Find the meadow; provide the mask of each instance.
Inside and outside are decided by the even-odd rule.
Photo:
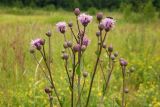
[[[41,11],[35,10],[35,12],[31,14],[29,12],[28,14],[12,13],[7,11],[1,10],[0,13],[0,107],[49,107],[47,96],[44,92],[47,82],[44,77],[41,71],[37,67],[36,63],[29,52],[30,43],[32,39],[39,37],[46,38],[45,33],[49,30],[51,30],[53,34],[52,38],[52,73],[54,80],[56,86],[60,95],[60,99],[63,100],[65,107],[70,107],[70,93],[69,88],[65,81],[67,77],[65,73],[64,63],[61,57],[61,52],[63,49],[63,37],[56,31],[55,24],[60,21],[65,21],[67,22],[75,20],[75,16],[70,12],[60,10],[58,11]],[[119,52],[119,57],[125,57],[128,62],[128,72],[131,67],[135,67],[135,71],[127,75],[127,84],[129,91],[127,95],[127,107],[160,107],[160,55],[159,57],[160,49],[160,21],[159,19],[152,21],[140,22],[134,23],[130,21],[126,20],[122,13],[118,12],[112,12],[104,11],[105,16],[111,16],[116,19],[116,23],[115,27],[109,34],[109,40],[108,44],[113,44],[114,50]],[[114,69],[109,88],[108,92],[105,98],[105,107],[120,107],[121,93],[121,81],[122,81],[120,68],[116,68],[118,69]],[[93,67],[91,65],[95,63],[95,49],[97,44],[96,39],[97,23],[95,15],[93,21],[89,26],[86,31],[91,42],[84,56],[86,57],[85,64],[86,69],[90,74],[93,70]],[[96,107],[99,100],[97,96],[101,96],[101,80],[100,67],[98,67],[98,71],[95,78],[95,82],[93,90],[90,101],[90,107]],[[56,97],[54,96],[53,100],[55,107],[58,107],[58,103]],[[102,53],[102,58],[105,62],[106,57],[106,53]],[[86,90],[87,90],[89,86],[84,87],[84,93],[88,94]],[[67,38],[71,38],[69,32],[66,34]],[[86,81],[86,85],[90,80],[89,76]],[[83,99],[87,99],[85,95],[82,95]],[[38,59],[41,59],[40,55],[38,55]],[[74,27],[75,22],[73,22]]]

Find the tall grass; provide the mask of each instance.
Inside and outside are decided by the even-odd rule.
[[[63,61],[62,61],[60,56],[63,37],[60,36],[55,29],[55,23],[61,20],[69,21],[74,19],[74,16],[69,12],[64,11],[50,12],[43,12],[46,14],[40,15],[17,15],[6,12],[1,11],[0,18],[0,85],[0,106],[9,106],[15,107],[20,106],[29,107],[27,106],[41,107],[48,106],[47,97],[44,93],[45,83],[44,78],[40,70],[38,70],[35,77],[35,69],[37,65],[33,62],[31,57],[29,53],[29,43],[32,38],[39,37],[44,37],[44,33],[50,29],[53,33],[53,39],[52,37],[53,45],[53,60],[52,64],[54,65],[52,69],[57,72],[52,72],[55,76],[55,84],[62,97],[61,98],[64,102],[67,107],[70,103],[69,93],[66,82],[65,70],[62,66]],[[160,29],[159,20],[152,22],[135,23],[129,22],[124,18],[122,14],[115,12],[111,13],[106,11],[105,15],[114,17],[117,21],[116,28],[109,34],[110,38],[109,43],[114,42],[115,46],[113,46],[116,50],[120,50],[119,53],[123,56],[125,56],[130,63],[129,66],[132,67],[132,65],[136,69],[133,75],[127,75],[130,80],[126,81],[129,89],[129,95],[127,101],[127,107],[138,107],[159,106],[160,100],[159,93],[160,95],[160,76],[159,78],[160,70],[160,55],[159,57],[160,50],[159,45],[160,47]],[[122,81],[121,72],[117,68],[111,80],[111,84],[108,95],[111,99],[104,98],[106,99],[105,106],[107,107],[115,106],[119,106],[120,98],[121,84],[117,84],[117,81]],[[94,61],[95,53],[92,49],[96,47],[96,38],[94,33],[92,33],[96,31],[96,24],[92,24],[92,28],[90,25],[90,30],[87,30],[87,34],[91,40],[91,44],[88,48],[84,57],[87,57],[85,64],[88,72],[92,71],[90,66]],[[95,84],[96,88],[93,88],[94,95],[91,96],[90,102],[92,102],[91,107],[97,106],[97,102],[96,96],[101,96],[101,91],[99,88],[101,85],[101,78],[100,74],[95,77]],[[106,56],[104,54],[102,59],[106,60]],[[53,100],[56,104],[56,98],[55,96]],[[86,80],[86,84],[88,84],[90,80]],[[67,34],[68,39],[70,34]],[[40,54],[39,57],[40,60]]]

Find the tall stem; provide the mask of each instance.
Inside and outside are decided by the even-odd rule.
[[[75,70],[75,53],[73,51],[73,66],[72,64],[73,68],[72,81],[72,87],[71,100],[71,107],[75,106],[74,105],[74,82]]]
[[[91,93],[94,79],[97,69],[97,68],[99,61],[101,55],[102,49],[103,44],[106,38],[107,32],[106,32],[104,37],[102,41],[101,40],[101,44],[99,52],[97,56],[96,65],[95,63],[92,79],[91,77],[91,81],[89,91],[86,104],[85,107],[87,107],[88,106]],[[101,36],[102,36],[102,35],[101,34]]]
[[[43,53],[40,49],[40,52],[44,60],[46,66],[48,70],[51,81],[52,88],[53,88],[59,103],[61,107],[62,107],[62,105],[59,97],[57,91],[53,82],[53,77],[52,79],[51,71],[47,63],[46,56],[45,57]]]
[[[123,80],[123,84],[122,82],[123,86],[122,99],[122,107],[125,107],[125,68],[126,67],[122,66],[122,70]]]
[[[69,81],[70,87],[70,89],[72,85],[71,82],[69,74],[68,68],[67,64],[68,66],[68,61],[66,59],[65,63],[65,67],[67,75]]]

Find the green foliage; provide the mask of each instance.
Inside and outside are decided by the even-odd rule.
[[[91,14],[92,14],[92,15],[97,13],[97,9],[94,7],[92,7],[88,9],[88,13]]]

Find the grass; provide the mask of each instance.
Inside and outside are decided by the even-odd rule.
[[[66,83],[66,77],[65,70],[63,66],[63,62],[61,59],[61,53],[63,41],[63,37],[56,31],[55,24],[59,21],[73,21],[75,17],[71,12],[61,11],[48,12],[42,11],[43,14],[35,14],[29,15],[17,14],[13,14],[1,10],[0,15],[0,82],[0,106],[13,107],[41,107],[48,106],[47,96],[44,92],[44,88],[46,87],[47,81],[45,81],[44,77],[41,71],[39,69],[36,73],[36,64],[33,60],[29,52],[29,46],[31,40],[37,37],[41,37],[45,38],[45,32],[49,30],[53,31],[52,44],[53,61],[52,65],[53,77],[57,88],[66,106],[69,107],[70,103],[70,94],[69,89]],[[105,15],[114,17],[117,21],[115,29],[109,33],[109,40],[108,44],[112,43],[115,51],[119,51],[120,57],[125,57],[129,63],[129,67],[135,67],[136,71],[127,77],[127,84],[129,89],[129,93],[127,96],[127,107],[160,107],[160,96],[159,98],[160,90],[160,70],[160,55],[159,57],[160,49],[160,28],[160,19],[153,22],[133,23],[126,21],[121,13],[113,12],[105,12]],[[122,81],[120,69],[118,67],[114,72],[109,89],[108,97],[105,98],[105,107],[111,107],[114,102],[114,107],[119,107],[119,103],[121,99],[121,81]],[[85,57],[86,57],[85,64],[86,71],[90,72],[94,71],[92,66],[95,62],[95,56],[96,40],[95,31],[97,31],[97,25],[94,17],[94,20],[87,29],[87,33],[90,39],[91,39],[91,43],[86,52]],[[98,75],[96,75],[96,82],[95,82],[90,102],[91,107],[95,107],[99,101],[97,96],[100,96],[102,90],[100,90],[101,84],[101,79],[100,68],[98,68]],[[103,61],[107,61],[104,52],[102,56]],[[67,33],[67,38],[70,38],[70,32]],[[85,93],[87,93],[88,84],[85,88]],[[55,105],[58,104],[54,96],[54,101]],[[90,78],[88,78],[86,82],[89,84]],[[39,60],[41,55],[38,55]],[[84,94],[84,100],[86,97]]]

